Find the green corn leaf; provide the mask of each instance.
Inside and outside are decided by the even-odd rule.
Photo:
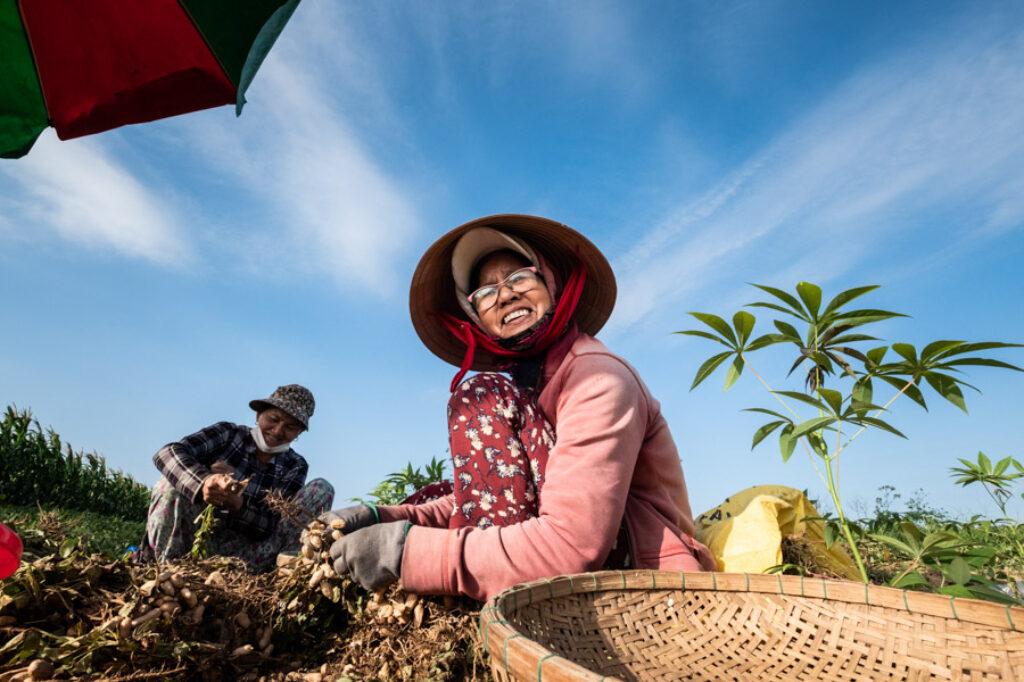
[[[735,335],[729,325],[720,317],[712,314],[695,312],[690,312],[689,314],[713,329],[725,339],[731,343],[734,348],[737,345]]]
[[[797,284],[796,289],[806,308],[812,318],[816,318],[820,307],[822,295],[821,288],[812,283],[806,282],[801,282]]]
[[[734,351],[727,351],[713,356],[704,362],[698,370],[690,389],[691,391],[695,388],[709,376],[721,363],[734,354]]]
[[[751,447],[752,451],[756,446],[776,429],[780,426],[787,423],[786,421],[780,421],[771,422],[760,427],[755,433],[753,437],[753,441]]]

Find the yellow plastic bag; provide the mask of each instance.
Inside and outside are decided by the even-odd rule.
[[[814,566],[853,580],[860,580],[860,575],[851,557],[838,543],[826,548],[824,538],[824,523],[820,521],[801,521],[805,518],[820,516],[803,492],[788,487],[772,485],[761,485],[744,490],[726,499],[723,503],[696,518],[697,537],[714,553],[720,571],[758,573],[782,563],[782,540],[784,536],[799,535],[812,553]]]

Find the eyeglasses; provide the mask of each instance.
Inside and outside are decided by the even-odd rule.
[[[483,286],[477,289],[467,296],[468,300],[478,314],[487,311],[496,305],[501,287],[505,286],[515,293],[523,293],[535,289],[542,278],[536,267],[531,266],[519,269],[513,272],[500,282]]]

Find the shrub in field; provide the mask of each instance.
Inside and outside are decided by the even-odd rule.
[[[353,498],[353,501],[386,505],[397,505],[413,493],[429,484],[443,480],[447,461],[433,458],[425,467],[425,473],[421,471],[419,467],[413,469],[411,462],[401,471],[390,474],[369,493],[371,499]]]
[[[149,489],[118,470],[108,469],[104,458],[94,453],[74,452],[69,444],[63,444],[58,434],[52,429],[43,430],[28,410],[20,411],[9,405],[0,424],[0,502],[11,505],[54,507],[90,511],[136,521],[145,521],[150,493]]]
[[[994,359],[976,356],[978,352],[1021,346],[1013,343],[942,340],[931,342],[918,351],[911,343],[897,343],[861,350],[857,345],[879,340],[862,332],[870,324],[906,315],[879,309],[846,309],[852,301],[879,287],[867,286],[842,291],[824,306],[820,286],[800,281],[795,294],[763,285],[753,285],[773,298],[751,303],[747,306],[770,310],[782,317],[773,321],[777,332],[754,337],[755,316],[744,310],[734,313],[732,325],[714,314],[689,313],[709,328],[677,332],[717,342],[728,349],[709,358],[698,369],[691,388],[695,388],[724,363],[729,361],[724,389],[728,390],[747,367],[782,406],[782,411],[759,408],[749,410],[770,416],[770,420],[754,432],[752,448],[777,431],[779,448],[785,462],[801,443],[827,488],[838,516],[837,529],[851,550],[865,583],[869,579],[841,502],[838,478],[839,455],[868,427],[906,437],[880,417],[899,396],[904,396],[926,409],[923,387],[930,386],[938,395],[967,412],[961,387],[975,388],[961,379],[961,368],[983,366],[1021,371],[1019,367]],[[805,391],[775,391],[751,365],[749,357],[756,350],[778,344],[792,344],[798,352],[788,374],[802,368]],[[886,385],[895,392],[884,405],[877,405],[874,388]],[[801,416],[793,407],[796,402],[812,409],[811,417]],[[839,386],[841,381],[849,381],[847,393],[825,386],[826,382]],[[886,359],[890,348],[897,358]],[[790,321],[803,326],[802,333]]]

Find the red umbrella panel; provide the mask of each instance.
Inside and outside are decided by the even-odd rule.
[[[42,130],[51,124],[62,140],[235,102],[239,114],[244,103],[244,92],[300,0],[0,0],[0,147],[0,157],[17,158],[27,153]]]

